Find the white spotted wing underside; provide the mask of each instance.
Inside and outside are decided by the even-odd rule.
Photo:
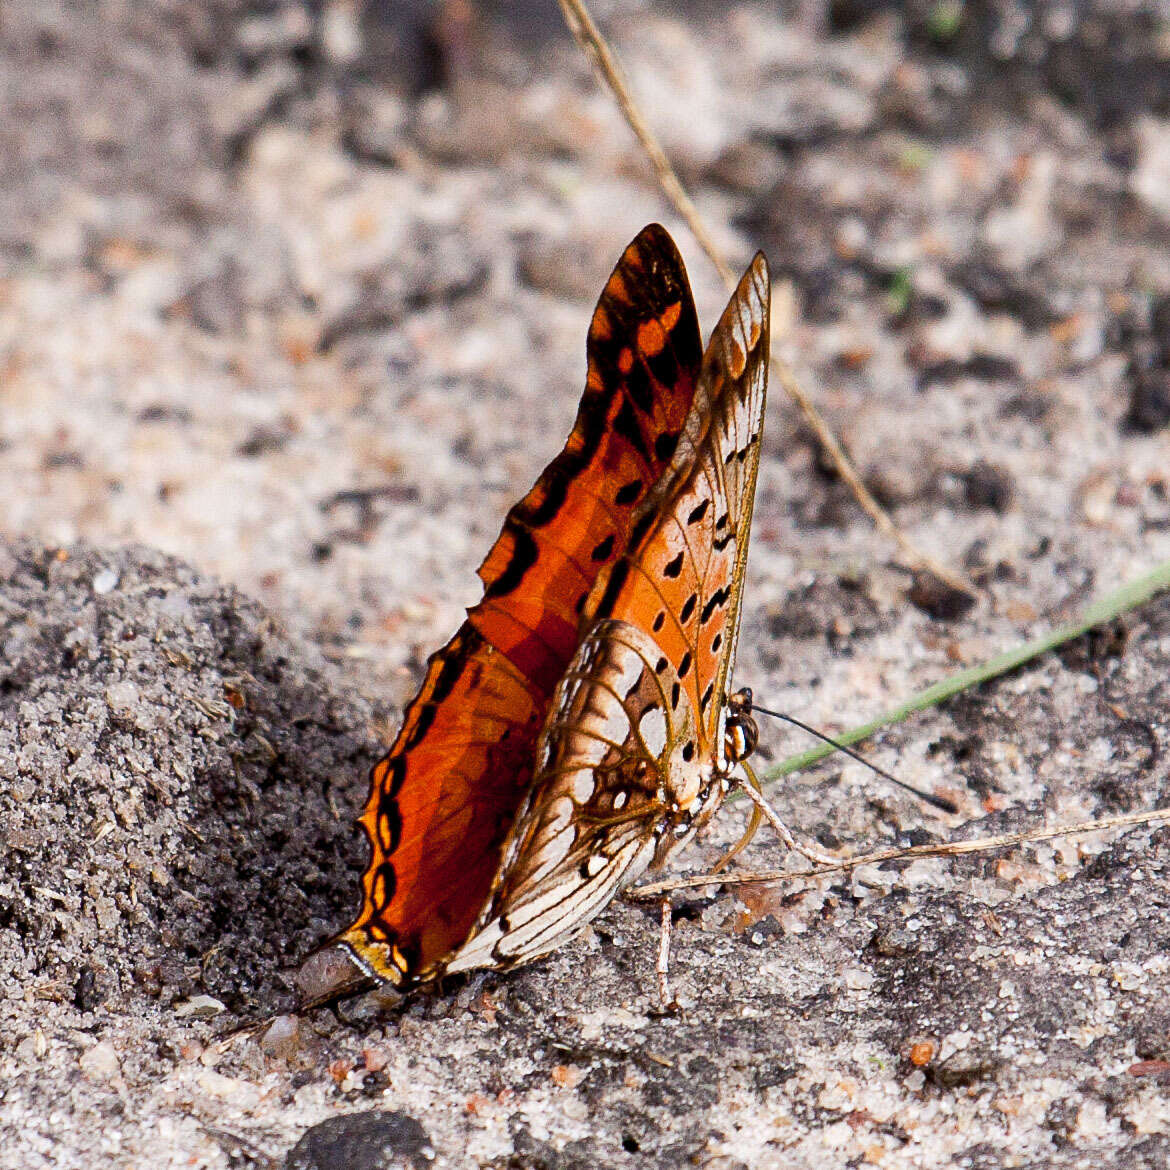
[[[691,409],[643,536],[599,584],[584,615],[586,634],[558,687],[539,743],[534,781],[507,840],[491,897],[469,938],[445,967],[449,971],[518,965],[545,954],[572,936],[628,884],[711,817],[727,789],[722,717],[736,646],[767,380],[769,285],[764,256],[758,255],[740,283],[710,340]]]

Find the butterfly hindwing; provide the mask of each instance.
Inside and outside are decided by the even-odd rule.
[[[491,901],[473,935],[448,969],[488,965],[503,967],[529,961],[563,943],[654,859],[661,835],[671,829],[673,810],[692,805],[701,788],[693,713],[683,702],[670,712],[671,694],[677,695],[678,677],[650,635],[623,621],[602,620],[593,626],[557,689],[538,753],[538,778],[517,817]]]

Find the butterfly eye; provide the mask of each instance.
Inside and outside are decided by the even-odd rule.
[[[759,734],[757,725],[750,713],[750,697],[746,710],[734,701],[744,693],[739,691],[729,702],[729,710],[725,730],[725,754],[729,762],[735,764],[743,761],[754,752],[758,744]]]

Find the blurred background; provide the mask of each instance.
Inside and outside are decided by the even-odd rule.
[[[259,597],[291,625],[400,678],[404,697],[419,662],[479,594],[473,573],[504,512],[563,441],[583,382],[585,334],[593,302],[622,247],[645,222],[661,218],[679,235],[708,330],[724,299],[712,270],[666,207],[630,134],[565,31],[554,0],[289,0],[71,4],[9,0],[0,19],[0,535],[157,545]],[[1158,3],[923,0],[905,3],[607,3],[595,5],[643,105],[722,246],[739,265],[760,245],[792,292],[782,294],[776,342],[852,451],[870,486],[919,545],[992,590],[1000,633],[1011,633],[1167,552],[1166,422],[1170,416],[1170,68],[1170,8]],[[910,599],[938,618],[860,515],[779,393],[773,394],[748,615],[751,671],[775,666],[789,638],[807,637],[809,597],[842,614],[826,637],[845,638]],[[773,686],[799,710],[808,679],[787,677]]]
[[[1142,832],[1112,846],[1059,843],[1014,855],[688,900],[679,906],[673,975],[689,1011],[660,1020],[653,995],[658,914],[616,901],[586,938],[522,973],[474,979],[388,1019],[320,1013],[255,1043],[229,1027],[291,1006],[290,976],[307,951],[347,921],[366,847],[350,832],[371,764],[422,670],[481,592],[474,573],[509,507],[565,441],[584,382],[587,323],[623,246],[652,219],[676,233],[708,331],[727,298],[563,24],[556,3],[450,0],[1,0],[0,5],[0,837],[0,1149],[28,1150],[27,1166],[176,1165],[271,1167],[320,1120],[357,1110],[455,1165],[536,1166],[1029,1165],[1167,1165],[1167,888],[1164,844]],[[895,520],[919,547],[979,584],[979,605],[922,587],[854,503],[777,387],[769,402],[736,683],[829,733],[863,722],[924,686],[1045,630],[1170,554],[1170,5],[1118,0],[724,3],[596,2],[635,93],[734,267],[764,247],[776,278],[773,339]],[[1162,602],[1131,615],[1129,635],[1071,647],[875,737],[870,755],[908,782],[955,797],[968,832],[997,832],[1164,804],[1170,610]],[[951,837],[955,824],[841,760],[768,788],[784,819],[826,849]],[[728,807],[680,863],[708,868],[741,834],[744,805]],[[806,741],[766,727],[759,766]],[[783,858],[763,832],[744,859],[754,868]],[[195,573],[151,552],[111,552],[126,542],[166,549]],[[207,581],[236,584],[264,608]]]

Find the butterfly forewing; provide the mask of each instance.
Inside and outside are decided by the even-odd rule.
[[[697,714],[700,753],[721,759],[718,728],[735,655],[766,395],[770,291],[766,261],[760,253],[748,269],[718,323],[705,354],[695,399],[670,473],[678,476],[670,506],[595,587],[596,615],[621,618],[648,630],[674,665]]]
[[[722,798],[726,776],[720,721],[735,652],[766,392],[770,283],[762,254],[750,266],[711,337],[692,406],[663,482],[670,492],[622,557],[599,579],[585,609],[589,630],[556,690],[537,751],[536,776],[505,846],[503,864],[476,930],[448,967],[513,966],[553,949],[593,917],[615,893],[711,815]]]
[[[499,537],[480,569],[486,592],[453,639],[430,659],[422,690],[407,708],[401,732],[374,773],[361,823],[372,846],[359,917],[337,940],[366,973],[404,987],[432,975],[472,930],[489,897],[504,842],[533,779],[536,744],[554,689],[579,647],[579,612],[601,572],[627,552],[636,525],[658,506],[676,444],[692,404],[702,357],[701,340],[687,277],[676,247],[663,228],[651,224],[629,245],[598,302],[588,340],[586,388],[569,441],[526,496],[509,512]]]
[[[702,352],[697,316],[682,260],[665,229],[651,224],[631,243],[611,276],[595,310],[587,344],[586,388],[569,441],[526,496],[509,511],[501,533],[479,570],[486,587],[483,600],[470,611],[470,622],[545,694],[550,694],[579,644],[581,610],[599,574],[626,552],[637,518],[655,509],[676,442],[691,409]]]

